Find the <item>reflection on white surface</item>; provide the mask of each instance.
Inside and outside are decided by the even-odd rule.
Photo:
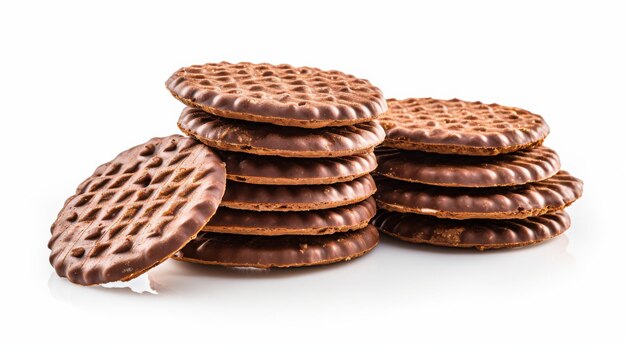
[[[120,281],[100,285],[105,288],[129,288],[133,292],[138,293],[142,293],[159,294],[154,288],[153,284],[148,274],[141,274],[141,275],[129,281],[124,282]]]
[[[256,299],[280,297],[286,301],[294,297],[286,292],[297,291],[299,297],[332,295],[334,290],[361,288],[366,296],[376,290],[393,288],[399,293],[412,291],[413,296],[429,293],[446,294],[449,287],[463,285],[464,289],[511,286],[517,284],[534,285],[543,280],[550,280],[555,276],[566,277],[576,259],[567,251],[569,239],[564,235],[538,245],[513,249],[479,251],[472,249],[459,249],[409,244],[383,235],[380,246],[364,257],[348,262],[324,266],[284,269],[228,268],[216,266],[205,266],[171,260],[130,281],[110,283],[97,287],[83,287],[75,285],[52,273],[47,284],[53,297],[79,303],[83,300],[98,304],[98,300],[93,300],[89,291],[99,294],[112,294],[117,296],[140,295],[158,295],[164,298],[184,298],[183,305],[193,304],[196,297],[204,301],[211,294],[220,295],[227,292],[226,301],[249,295],[254,292]],[[326,286],[325,291],[316,291],[317,286]]]
[[[57,298],[75,301],[75,293],[82,291],[86,293],[93,291],[108,292],[135,295],[140,295],[144,293],[148,293],[148,295],[157,295],[162,288],[147,272],[132,280],[124,282],[120,281],[103,284],[95,286],[82,286],[69,282],[67,279],[59,277],[52,271],[48,280],[48,287],[52,296]]]
[[[108,289],[101,287],[80,287],[51,273],[47,284],[51,301],[45,302],[64,316],[70,310],[65,323],[74,323],[70,316],[79,313],[95,323],[104,315],[110,323],[117,323],[120,315],[128,325],[135,325],[141,333],[133,333],[132,341],[140,342],[135,335],[152,333],[160,327],[159,344],[175,347],[181,343],[180,335],[188,334],[190,325],[202,326],[205,331],[217,330],[209,336],[227,342],[240,339],[242,330],[260,344],[275,345],[276,330],[289,337],[290,344],[323,327],[324,340],[346,341],[346,333],[372,335],[371,344],[389,345],[389,334],[393,333],[394,340],[412,343],[417,338],[438,343],[453,329],[460,343],[486,335],[497,336],[502,340],[515,340],[530,327],[534,339],[556,340],[564,333],[600,316],[603,310],[595,304],[582,304],[592,281],[595,287],[603,280],[602,271],[589,269],[589,259],[583,254],[573,257],[569,243],[586,236],[580,225],[564,235],[539,245],[518,249],[484,251],[444,248],[409,244],[383,236],[379,247],[364,257],[347,262],[324,266],[295,269],[236,269],[201,265],[169,260],[149,271],[151,286],[158,294],[137,294],[128,289]],[[612,300],[620,291],[613,289],[603,289],[603,295]],[[585,333],[577,333],[571,337],[579,341],[590,339]],[[146,321],[166,321],[159,327]],[[71,324],[89,333],[89,322],[84,327]]]

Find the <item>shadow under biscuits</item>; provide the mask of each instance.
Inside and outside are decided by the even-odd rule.
[[[109,286],[98,285],[90,286],[82,286],[75,284],[64,278],[58,277],[55,272],[51,272],[47,282],[48,289],[52,298],[72,304],[76,303],[89,305],[94,302],[92,297],[106,294],[107,297],[111,297],[124,298],[129,297],[142,298],[146,296],[156,296],[163,293],[167,293],[168,289],[152,279],[146,274],[127,282],[115,282],[114,286],[109,285]],[[136,284],[139,279],[143,280],[140,284]],[[140,287],[149,283],[149,287]]]

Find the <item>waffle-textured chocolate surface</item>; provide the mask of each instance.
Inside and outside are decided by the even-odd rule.
[[[407,181],[441,186],[456,187],[486,187],[519,185],[544,180],[556,174],[560,169],[560,160],[556,152],[544,146],[538,147],[495,156],[477,156],[449,155],[383,148],[376,150],[379,166],[376,172],[387,177]]]
[[[295,211],[331,208],[359,202],[373,195],[376,190],[376,184],[369,174],[348,182],[330,184],[312,185],[262,185],[228,181],[225,193],[220,206],[236,209],[264,211]]]
[[[484,104],[480,102],[468,102],[456,99],[448,100],[441,100],[429,98],[411,98],[403,100],[388,99],[389,111],[381,116],[380,120],[387,133],[385,145],[393,148],[449,154],[480,155],[492,155],[507,153],[541,144],[549,132],[549,128],[542,117],[519,108],[503,106],[496,104]]]
[[[50,261],[59,276],[81,285],[91,285],[131,279],[170,257],[197,234],[216,211],[224,191],[226,179],[225,168],[220,158],[204,145],[190,138],[173,135],[165,138],[155,138],[121,153],[113,160],[98,167],[93,174],[80,185],[75,194],[68,199],[51,228],[52,236],[48,244],[51,250]]]
[[[181,68],[168,79],[166,86],[175,97],[190,106],[201,108],[210,113],[224,117],[289,126],[316,128],[327,126],[350,125],[370,120],[387,111],[387,104],[380,90],[365,80],[337,71],[326,71],[309,67],[294,67],[286,64],[280,65],[243,63],[235,64],[220,62]]]
[[[564,171],[560,171],[555,176],[539,182],[512,187],[474,188],[440,187],[400,181],[382,177],[377,179],[378,191],[375,196],[379,206],[390,211],[419,213],[444,218],[462,219],[473,218],[492,218],[496,219],[513,218],[525,218],[563,209],[581,196],[583,191],[583,182]]]
[[[350,181],[373,171],[377,165],[376,158],[373,152],[360,155],[355,155],[331,158],[288,158],[273,156],[260,156],[237,152],[221,152],[220,154],[226,165],[228,179],[234,181],[257,184],[294,185],[327,184]]]
[[[241,267],[254,267],[261,268],[306,266],[328,264],[341,261],[346,261],[360,256],[372,250],[379,243],[379,234],[375,227],[369,225],[367,227],[355,231],[317,236],[285,236],[273,237],[250,235],[240,235],[209,233],[203,233],[182,249],[175,257],[179,260],[204,264]]]
[[[570,219],[566,211],[559,211],[536,217],[531,217],[523,219],[491,220],[484,219],[460,220],[444,219],[416,214],[391,212],[381,210],[376,216],[372,223],[383,233],[408,242],[417,243],[424,243],[441,246],[458,247],[464,248],[473,247],[479,250],[525,246],[538,243],[557,236],[566,231],[570,226]]]
[[[339,207],[320,210],[277,212],[239,210],[222,207],[221,206],[203,230],[209,232],[237,234],[272,235],[322,235],[359,229],[365,227],[369,221],[376,213],[376,204],[374,199],[371,197],[358,203]]]
[[[352,155],[366,153],[383,142],[386,133],[377,121],[372,121],[350,126],[338,127],[329,127],[311,130],[302,128],[277,126],[265,123],[259,123],[240,121],[235,121],[215,116],[196,108],[184,108],[177,125],[186,134],[192,136],[206,144],[221,150],[242,152],[263,155],[270,155],[288,157],[332,157]]]

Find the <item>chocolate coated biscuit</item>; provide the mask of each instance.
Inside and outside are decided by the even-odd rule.
[[[564,171],[559,171],[555,176],[539,182],[511,187],[479,188],[467,188],[439,187],[395,180],[381,177],[376,179],[378,190],[375,197],[379,206],[390,211],[419,213],[444,218],[460,219],[477,218],[492,218],[496,219],[515,218],[523,218],[540,215],[565,208],[581,196],[583,189],[583,182]]]
[[[376,172],[387,177],[407,181],[440,186],[455,187],[487,187],[519,185],[543,180],[553,176],[560,170],[560,161],[556,152],[544,146],[538,147],[495,156],[480,156],[448,155],[422,152],[381,148],[376,150],[379,166]]]
[[[192,136],[206,144],[221,150],[242,152],[254,154],[290,157],[336,157],[366,153],[384,141],[385,132],[377,121],[371,121],[355,125],[340,127],[329,127],[311,130],[302,128],[277,126],[269,124],[230,120],[209,114],[200,109],[194,108],[184,108],[177,125],[186,134]]]
[[[322,209],[342,206],[362,201],[374,194],[377,185],[369,174],[348,182],[316,185],[261,185],[229,181],[220,206],[236,209],[264,211],[296,211]]]
[[[327,158],[289,158],[274,156],[260,156],[237,152],[228,152],[224,151],[219,153],[226,164],[227,178],[234,181],[257,184],[282,185],[296,185],[327,184],[350,181],[373,171],[377,166],[375,154],[371,152],[366,154]]]
[[[339,207],[319,210],[280,212],[237,210],[224,207],[220,207],[203,230],[207,232],[238,234],[271,235],[322,235],[359,229],[367,226],[368,222],[376,213],[376,204],[374,199],[371,197],[358,203]]]
[[[402,240],[414,243],[425,243],[433,245],[466,248],[472,247],[481,250],[487,249],[508,248],[531,245],[556,237],[566,231],[570,225],[570,218],[564,210],[546,214],[541,216],[522,219],[494,220],[483,219],[461,220],[445,219],[409,213],[389,212],[381,209],[372,222],[381,232]]]
[[[467,102],[456,99],[448,100],[441,100],[429,98],[412,98],[404,100],[388,99],[389,111],[379,118],[387,133],[385,146],[402,149],[448,154],[479,155],[496,155],[540,145],[549,133],[549,128],[542,117],[519,108],[503,106],[496,104],[484,104],[480,102]]]
[[[376,228],[370,225],[362,229],[348,232],[317,236],[285,236],[273,237],[249,235],[239,235],[208,233],[200,235],[181,250],[174,258],[178,260],[204,264],[240,267],[253,267],[262,268],[307,266],[327,264],[342,261],[346,261],[360,256],[370,251],[378,244],[379,236]]]
[[[326,71],[309,67],[294,67],[286,64],[280,65],[243,63],[235,64],[220,62],[181,68],[168,79],[166,86],[175,97],[187,105],[200,108],[212,114],[224,117],[289,126],[312,128],[351,125],[368,121],[387,111],[387,104],[380,90],[365,80],[337,71]]]
[[[51,250],[50,261],[58,275],[78,284],[89,285],[132,279],[171,256],[197,235],[215,212],[224,192],[226,179],[224,163],[209,148],[190,138],[173,135],[165,138],[155,138],[121,153],[110,162],[102,165],[78,187],[76,194],[68,199],[51,228],[52,235],[48,245]]]

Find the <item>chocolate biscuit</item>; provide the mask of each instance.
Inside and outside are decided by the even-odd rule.
[[[550,129],[542,117],[519,108],[503,106],[496,104],[484,104],[480,102],[467,102],[456,99],[448,100],[441,100],[429,98],[412,98],[404,100],[388,99],[389,111],[379,118],[387,134],[385,146],[402,149],[448,154],[479,155],[495,155],[541,145]]]
[[[379,236],[376,228],[370,225],[362,229],[348,232],[317,236],[291,236],[269,237],[264,236],[205,233],[200,235],[181,250],[174,258],[178,260],[211,265],[264,268],[281,267],[292,267],[320,265],[350,260],[363,255],[371,250],[378,244]]]
[[[236,234],[247,234],[273,236],[278,235],[322,235],[359,229],[367,226],[368,222],[376,213],[376,204],[374,199],[371,197],[355,204],[320,210],[281,212],[237,210],[224,207],[220,207],[203,230],[207,232],[212,232]]]
[[[505,219],[510,218],[525,218],[563,209],[568,206],[582,195],[583,187],[583,182],[563,170],[554,176],[543,181],[511,187],[475,188],[438,187],[389,179],[381,177],[376,179],[378,190],[375,197],[379,206],[390,211],[419,213],[444,218],[460,219],[479,218]]]
[[[376,216],[372,223],[383,233],[402,240],[414,243],[425,243],[433,245],[466,248],[472,247],[479,250],[517,247],[535,244],[555,237],[566,231],[570,225],[570,219],[566,211],[559,211],[536,217],[531,217],[523,219],[491,220],[483,219],[461,220],[445,219],[409,213],[388,212],[382,209]]]
[[[322,209],[342,206],[362,201],[374,194],[377,185],[369,174],[348,182],[316,185],[261,185],[229,181],[220,206],[236,209],[264,211],[296,211]]]
[[[377,167],[376,156],[372,152],[364,154],[330,158],[287,158],[275,156],[260,156],[237,152],[227,152],[223,151],[220,154],[226,165],[228,179],[234,181],[257,184],[280,185],[300,185],[327,184],[350,181],[373,171]]]
[[[269,124],[230,120],[209,114],[200,109],[194,108],[186,108],[182,111],[178,124],[179,128],[185,133],[197,139],[210,146],[221,150],[242,152],[261,155],[314,158],[323,157],[334,157],[361,154],[371,151],[374,147],[382,143],[386,133],[377,121],[371,121],[349,126],[339,127],[329,127],[311,130],[302,128],[277,126]]]
[[[432,185],[450,187],[484,187],[511,186],[540,181],[553,176],[560,170],[560,161],[556,152],[544,146],[518,151],[512,153],[493,156],[479,156],[449,155],[381,148],[376,150],[379,166],[376,172],[389,178]]]
[[[58,275],[78,284],[89,285],[132,279],[168,258],[193,239],[215,212],[224,192],[226,179],[225,168],[220,158],[204,145],[190,138],[173,135],[165,138],[155,138],[121,153],[115,159],[98,167],[93,174],[80,185],[75,194],[68,199],[51,228],[52,235],[48,245],[51,251],[50,260]]]
[[[200,108],[211,114],[229,118],[307,128],[314,128],[351,125],[368,121],[387,111],[387,104],[380,90],[365,80],[337,71],[326,71],[310,67],[295,67],[288,65],[253,64],[244,62],[236,64],[221,62],[181,68],[167,80],[166,86],[177,99],[190,106]]]

